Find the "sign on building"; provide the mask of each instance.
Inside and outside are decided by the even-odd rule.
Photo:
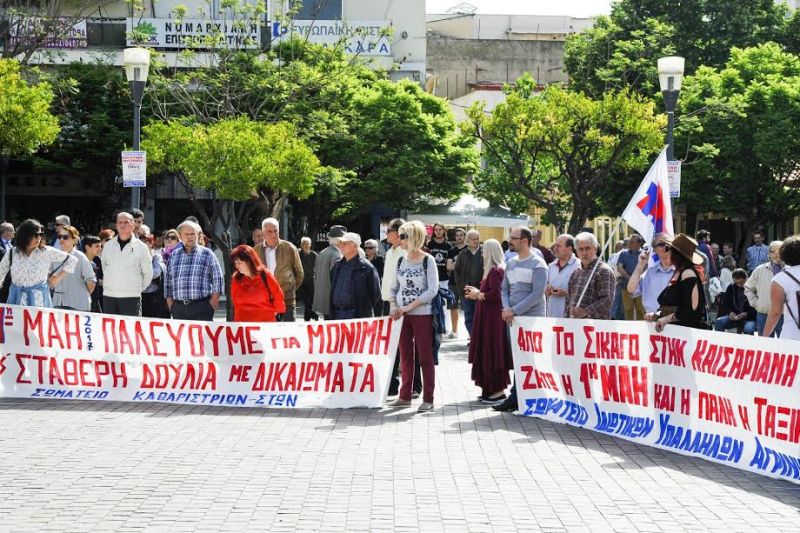
[[[291,21],[290,26],[285,26],[278,22],[271,22],[272,40],[277,41],[295,36],[313,43],[328,47],[343,43],[345,51],[350,54],[373,56],[391,56],[391,44],[384,30],[390,26],[389,21],[352,21],[330,20],[301,20],[297,19]]]
[[[62,48],[66,49],[79,48],[87,48],[87,25],[86,20],[76,20],[68,18],[61,18],[51,19],[39,17],[12,17],[9,21],[9,35],[10,47],[37,43],[40,48]]]
[[[259,23],[249,20],[176,19],[146,18],[127,18],[127,36],[128,45],[139,45],[157,48],[196,49],[223,48],[260,48],[261,28]]]

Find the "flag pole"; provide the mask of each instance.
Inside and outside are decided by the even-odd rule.
[[[584,286],[578,301],[575,307],[580,307],[581,304],[589,285],[591,282],[598,266],[607,249],[610,249],[611,242],[613,242],[614,238],[618,233],[622,223],[622,219],[620,216],[614,228],[602,249],[602,253],[598,250],[597,260],[595,263],[589,278]]]

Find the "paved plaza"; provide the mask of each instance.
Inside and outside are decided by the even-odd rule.
[[[0,400],[0,529],[4,531],[451,531],[455,532],[508,531],[800,531],[800,486],[546,421],[498,413],[474,401],[479,391],[470,382],[464,339],[445,343],[437,370],[436,411],[422,415],[413,410],[263,410],[171,405],[66,401]]]

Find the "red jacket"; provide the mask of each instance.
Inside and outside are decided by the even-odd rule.
[[[236,273],[231,282],[231,295],[234,311],[234,322],[275,322],[277,313],[284,313],[286,309],[283,292],[274,275],[265,269],[259,271],[256,276],[252,278]]]

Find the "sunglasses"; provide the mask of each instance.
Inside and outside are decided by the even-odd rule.
[[[178,239],[178,237],[173,235],[169,235],[165,237],[165,240],[172,241],[177,241]]]
[[[400,240],[406,240],[408,239],[408,235],[404,233],[399,235]]]
[[[39,232],[34,235],[36,237],[42,237],[44,236],[44,232]]]
[[[70,235],[59,235],[58,234],[57,239],[64,240],[68,240],[72,238],[72,236]]]

